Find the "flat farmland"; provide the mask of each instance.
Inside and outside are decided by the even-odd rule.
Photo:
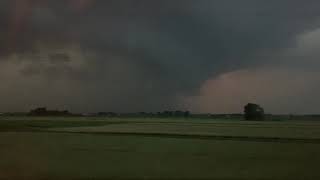
[[[320,123],[304,123],[294,122],[290,123],[274,122],[222,122],[218,121],[212,122],[194,122],[190,122],[186,121],[182,122],[167,121],[161,122],[139,122],[115,123],[106,125],[102,125],[98,127],[72,127],[49,129],[55,131],[81,133],[121,134],[144,135],[170,135],[174,136],[199,137],[223,137],[238,138],[236,137],[261,138],[270,139],[272,138],[281,140],[282,139],[295,139],[316,140],[320,138]]]
[[[1,118],[0,123],[0,179],[142,179],[223,179],[227,180],[290,179],[320,179],[318,168],[320,160],[320,123],[315,121],[304,122],[300,121],[250,122],[233,120],[163,119],[141,119],[73,118]]]

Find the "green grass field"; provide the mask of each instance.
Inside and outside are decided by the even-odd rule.
[[[115,118],[111,119],[91,118],[62,118],[0,117],[0,179],[211,179],[234,180],[263,180],[320,179],[319,165],[320,161],[320,122],[285,121],[269,122],[254,122],[223,120],[171,119],[123,119]]]

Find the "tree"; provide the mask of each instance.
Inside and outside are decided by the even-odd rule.
[[[263,120],[264,118],[264,109],[260,106],[256,104],[250,103],[246,105],[244,109],[245,117],[246,120]]]
[[[185,111],[184,113],[184,117],[186,117],[186,118],[190,116],[190,111]]]

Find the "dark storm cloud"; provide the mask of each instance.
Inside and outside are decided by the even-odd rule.
[[[127,110],[167,108],[170,104],[174,106],[175,96],[193,93],[198,89],[205,80],[226,72],[266,64],[265,60],[259,54],[274,53],[295,45],[296,36],[317,27],[320,13],[317,8],[320,2],[313,0],[306,2],[290,0],[271,0],[267,1],[247,0],[240,1],[234,0],[134,0],[84,0],[80,1],[64,0],[45,0],[41,1],[31,0],[12,1],[5,0],[0,3],[0,34],[2,59],[11,59],[6,57],[15,53],[22,57],[20,61],[29,61],[20,68],[21,74],[54,78],[68,79],[78,82],[76,86],[81,88],[78,97],[87,96],[94,109],[110,108]],[[80,53],[83,61],[80,67],[72,59],[69,52],[69,44],[78,44]],[[41,56],[35,47],[37,43],[41,46],[47,46],[49,50],[45,58]],[[86,109],[80,105],[74,109]],[[30,55],[35,58],[25,58]],[[63,46],[64,50],[57,50]],[[67,101],[74,101],[71,97]]]

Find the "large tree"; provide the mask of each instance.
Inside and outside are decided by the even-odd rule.
[[[257,104],[250,103],[246,105],[244,109],[245,117],[246,120],[263,120],[264,118],[264,110],[261,106]]]

